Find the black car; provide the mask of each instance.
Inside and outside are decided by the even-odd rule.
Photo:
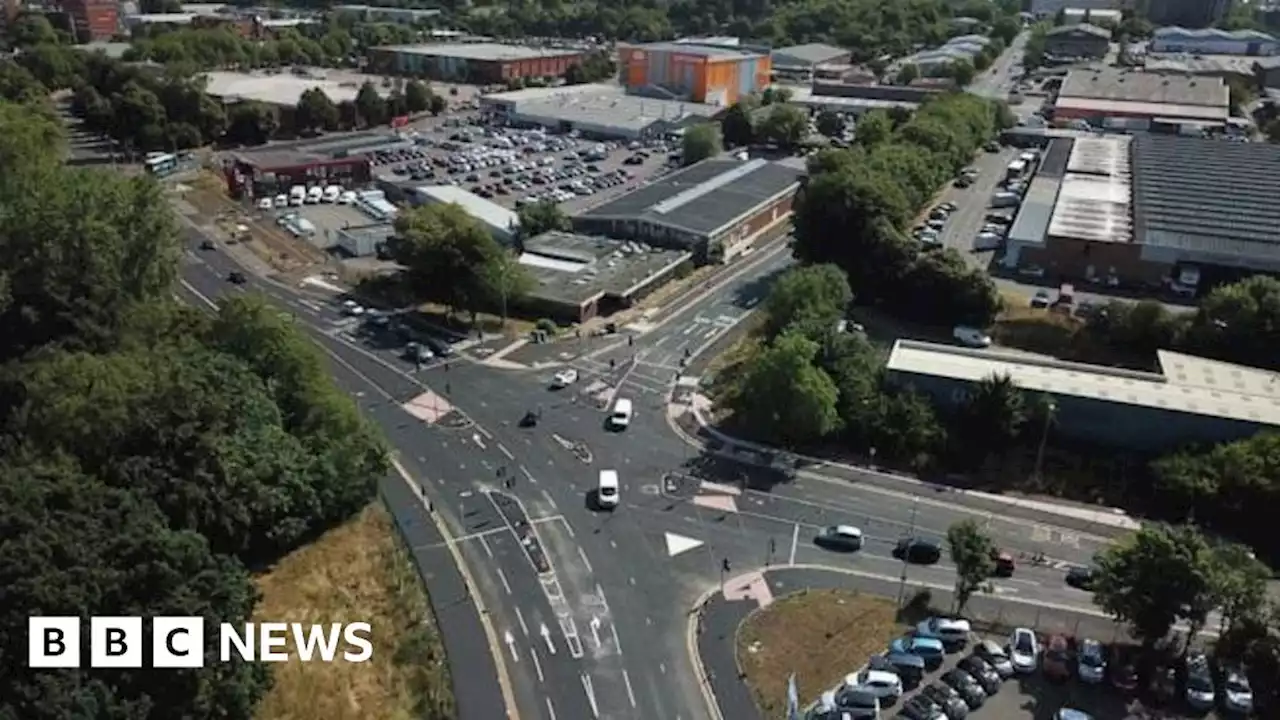
[[[964,720],[967,716],[969,709],[967,704],[958,692],[953,688],[939,682],[935,682],[922,689],[920,694],[942,708],[949,720]]]
[[[1065,579],[1066,584],[1072,587],[1088,591],[1093,589],[1095,581],[1095,572],[1093,568],[1085,567],[1073,567],[1067,573]]]
[[[940,680],[947,685],[953,688],[964,700],[971,710],[981,707],[985,701],[986,694],[974,678],[962,670],[953,669],[941,675]]]
[[[958,663],[957,667],[963,670],[976,680],[986,695],[990,696],[996,694],[1002,686],[1002,680],[996,670],[981,658],[972,655],[963,659]]]
[[[203,239],[198,247],[202,250],[215,250],[215,245],[213,241],[208,239]]]
[[[941,545],[935,541],[923,538],[910,537],[901,539],[893,551],[893,556],[898,559],[912,564],[931,565],[937,563],[941,557]]]
[[[436,355],[440,357],[448,357],[453,354],[453,350],[449,343],[434,337],[427,336],[423,338],[423,343]]]
[[[918,694],[903,704],[898,716],[912,720],[941,720],[947,717],[943,708],[922,694]]]
[[[228,281],[238,285],[245,284],[247,280],[244,274],[239,271],[233,271],[228,274]]]

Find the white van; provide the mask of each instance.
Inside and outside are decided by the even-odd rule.
[[[324,196],[324,189],[319,186],[312,186],[307,192],[306,199],[306,203],[311,204],[317,204],[321,202]]]
[[[323,192],[322,200],[326,203],[336,203],[341,195],[342,191],[341,187],[337,185],[329,185]]]
[[[307,197],[307,190],[305,186],[301,185],[295,185],[291,187],[289,195],[289,203],[293,206],[299,206],[303,205]]]
[[[615,509],[619,503],[619,480],[617,470],[600,470],[595,498],[596,505],[601,509]]]
[[[609,419],[610,426],[619,430],[627,428],[632,418],[633,408],[631,400],[624,398],[618,398],[614,404]]]

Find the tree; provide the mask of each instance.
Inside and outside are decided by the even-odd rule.
[[[967,60],[958,60],[950,64],[947,70],[948,76],[955,80],[958,86],[964,87],[972,83],[976,75],[977,69],[974,63]]]
[[[429,100],[429,111],[433,116],[437,116],[444,112],[448,106],[448,101],[443,97],[439,95],[432,95]]]
[[[899,85],[909,85],[914,81],[920,77],[920,71],[918,66],[912,63],[907,63],[900,67],[895,78],[895,83]]]
[[[924,254],[915,259],[894,287],[897,292],[892,295],[896,303],[895,309],[900,317],[943,326],[966,325],[982,328],[990,325],[1001,308],[1001,299],[997,288],[986,273],[970,266],[952,247],[943,250]]]
[[[735,413],[735,420],[756,434],[792,449],[820,439],[838,427],[839,417],[836,405],[838,392],[830,377],[813,362],[819,350],[819,345],[796,332],[780,336],[764,347],[748,366],[738,388],[728,402]]]
[[[432,97],[432,93],[425,83],[417,80],[412,80],[405,84],[404,95],[405,104],[409,112],[414,113],[420,113],[429,109]]]
[[[373,82],[365,82],[357,92],[355,103],[359,116],[367,126],[385,124],[389,119],[386,113],[386,104]]]
[[[264,103],[250,102],[236,104],[232,109],[228,121],[226,136],[228,141],[252,145],[263,144],[274,136],[279,126],[279,121],[275,110]]]
[[[766,320],[764,332],[768,338],[788,332],[796,332],[812,340],[820,341],[833,332],[836,325],[844,315],[853,297],[845,274],[835,265],[824,264],[797,267],[787,271],[774,283],[764,303]]]
[[[824,136],[832,138],[840,137],[844,134],[846,127],[846,123],[844,117],[837,113],[827,110],[823,110],[817,115],[815,123],[817,131]]]
[[[976,384],[959,414],[958,430],[963,453],[981,456],[1000,452],[1011,446],[1019,436],[1027,420],[1027,412],[1022,392],[1008,375],[993,375]]]
[[[1007,16],[1003,16],[996,19],[992,26],[990,33],[991,37],[998,39],[1006,46],[1010,45],[1021,31],[1021,24],[1016,17]]]
[[[854,136],[857,143],[863,147],[870,149],[887,141],[892,135],[894,128],[894,123],[886,112],[877,109],[869,111],[861,116],[856,123]]]
[[[789,151],[799,147],[807,138],[809,131],[809,118],[806,112],[797,106],[786,104],[776,104],[771,107],[767,115],[761,123],[760,134],[767,141],[775,143],[780,147]]]
[[[1192,351],[1230,362],[1257,367],[1280,369],[1280,363],[1271,350],[1280,339],[1280,281],[1265,275],[1254,275],[1239,282],[1216,287],[1201,299],[1199,308],[1186,331],[1185,346]]]
[[[683,164],[687,166],[717,155],[720,151],[720,138],[714,125],[708,123],[694,126],[686,129],[682,138],[682,150],[681,159]]]
[[[295,123],[299,131],[306,132],[334,129],[338,126],[339,115],[337,107],[323,90],[316,88],[312,88],[303,92],[296,107],[295,114]]]
[[[568,231],[572,226],[570,220],[555,202],[544,201],[525,205],[518,210],[520,234],[521,238],[533,237],[549,231]]]
[[[1212,552],[1206,540],[1194,527],[1154,524],[1145,526],[1101,551],[1095,558],[1097,573],[1094,594],[1095,603],[1118,620],[1129,624],[1131,633],[1149,650],[1161,642],[1178,619],[1185,620],[1195,629],[1202,627],[1214,599]]]
[[[956,568],[957,577],[954,590],[956,613],[961,614],[973,594],[980,590],[990,591],[989,580],[995,570],[995,558],[997,550],[994,542],[979,526],[975,520],[969,519],[952,524],[947,530],[947,541],[950,557]]]
[[[56,44],[59,39],[57,33],[47,17],[37,12],[24,12],[17,17],[11,29],[11,36],[14,46],[21,48],[28,48],[48,44]]]
[[[722,134],[725,147],[732,148],[751,145],[755,139],[755,130],[749,107],[740,102],[731,105],[722,121]]]

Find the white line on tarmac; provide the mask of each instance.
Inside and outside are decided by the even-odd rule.
[[[504,572],[501,568],[495,568],[502,584],[507,594],[509,595],[513,594],[511,587]]]
[[[587,674],[582,674],[580,677],[585,692],[590,705],[593,717],[599,718],[599,712],[592,682]]]
[[[549,696],[545,700],[548,711],[550,716],[550,720],[557,720],[557,716],[553,705]]]
[[[795,522],[789,559],[789,565],[795,566],[795,559],[798,547],[798,539],[800,528],[800,524]]]
[[[588,572],[593,573],[593,569],[584,549],[579,545],[578,552],[582,561]]]
[[[628,672],[624,669],[622,673],[629,701],[633,708],[637,707],[637,704],[635,696],[631,683]]]
[[[527,638],[529,635],[529,630],[520,608],[518,606],[514,608],[516,613],[519,624],[521,627],[523,633]]]
[[[544,675],[536,649],[531,649],[530,654],[534,664],[538,679],[541,683],[545,681]],[[550,710],[554,719],[554,710],[548,705]]]

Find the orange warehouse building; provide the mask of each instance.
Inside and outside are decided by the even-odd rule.
[[[770,84],[771,65],[770,56],[744,49],[677,43],[655,43],[645,45],[619,46],[619,63],[622,83],[631,92],[674,96],[700,103],[727,106],[750,94],[763,90]]]

